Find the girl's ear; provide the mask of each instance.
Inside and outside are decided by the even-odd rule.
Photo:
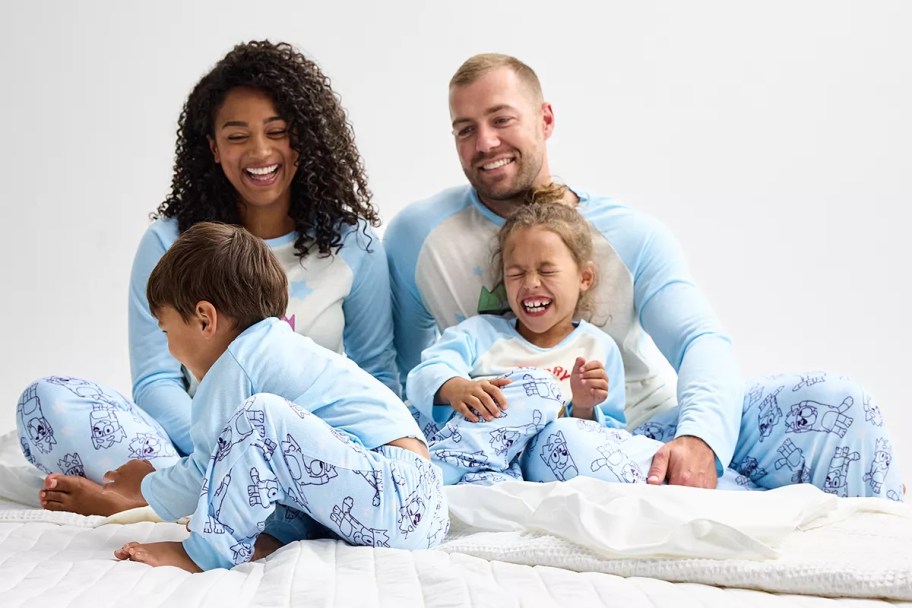
[[[595,281],[595,266],[592,261],[588,261],[581,267],[580,278],[580,290],[584,292],[591,288]]]
[[[203,335],[207,337],[214,335],[218,328],[218,313],[215,307],[209,301],[201,301],[196,304],[194,312],[194,320]]]

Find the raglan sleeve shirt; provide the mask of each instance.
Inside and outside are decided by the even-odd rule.
[[[390,278],[386,253],[382,241],[363,220],[345,235],[341,255],[352,270],[353,280],[351,290],[342,305],[345,320],[343,338],[344,348],[348,357],[388,387],[397,395],[401,393],[399,376],[396,364]]]
[[[691,279],[678,244],[667,229],[653,221],[633,268],[635,304],[642,327],[651,337],[678,374],[677,394],[680,411],[676,436],[692,435],[701,438],[715,452],[717,473],[731,461],[739,432],[743,397],[743,388],[730,337],[725,333],[710,306]]]
[[[130,280],[128,314],[129,347],[133,384],[133,398],[135,403],[159,422],[182,454],[189,454],[192,450],[192,441],[190,437],[190,408],[191,398],[187,391],[181,364],[169,353],[166,336],[159,327],[157,321],[150,311],[146,294],[148,280],[154,267],[173,241],[177,238],[177,225],[174,220],[156,222],[146,232],[141,241],[134,259]]]

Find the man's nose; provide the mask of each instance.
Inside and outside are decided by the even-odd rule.
[[[481,126],[478,130],[478,136],[476,140],[476,149],[480,152],[487,152],[498,147],[500,144],[500,139],[495,129],[485,126]]]

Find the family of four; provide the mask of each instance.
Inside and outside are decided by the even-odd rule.
[[[296,539],[337,538],[352,544],[413,549],[437,546],[449,530],[444,484],[566,480],[581,475],[622,483],[680,484],[705,488],[760,490],[807,482],[835,495],[903,499],[903,483],[879,408],[852,379],[823,372],[777,375],[743,382],[728,336],[694,283],[676,241],[660,223],[631,208],[552,179],[546,148],[556,120],[533,69],[511,56],[488,54],[470,57],[449,81],[449,104],[457,155],[469,183],[408,206],[393,218],[382,241],[374,231],[380,221],[344,109],[317,65],[288,45],[254,41],[236,47],[194,86],[180,116],[172,190],[138,247],[130,283],[129,336],[134,398],[81,378],[50,376],[29,385],[18,402],[17,422],[23,453],[46,477],[38,498],[46,509],[105,515],[147,504],[166,521],[190,515],[188,539],[172,543],[129,543],[114,553],[118,558],[201,571],[255,560]],[[671,364],[676,382],[662,372]]]

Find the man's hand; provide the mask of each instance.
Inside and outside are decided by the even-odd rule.
[[[667,479],[669,484],[712,489],[716,487],[718,479],[715,464],[715,456],[712,450],[703,440],[693,436],[681,436],[667,443],[656,452],[647,476],[647,483],[652,484],[660,484]]]
[[[608,397],[609,379],[601,361],[595,360],[587,361],[582,357],[577,357],[570,377],[571,393],[572,391],[573,416],[578,418],[593,419],[593,413],[594,407],[603,402]]]
[[[112,491],[131,501],[146,504],[141,492],[141,483],[145,476],[154,471],[154,467],[150,462],[143,460],[130,460],[115,470],[106,472],[103,478],[105,483],[103,487],[105,491]]]
[[[470,380],[459,377],[454,377],[445,382],[438,390],[437,397],[442,403],[449,404],[457,412],[472,422],[478,422],[479,418],[476,413],[488,421],[500,416],[500,410],[507,410],[507,401],[499,388],[511,384],[511,380],[504,378],[494,378],[490,380]]]

